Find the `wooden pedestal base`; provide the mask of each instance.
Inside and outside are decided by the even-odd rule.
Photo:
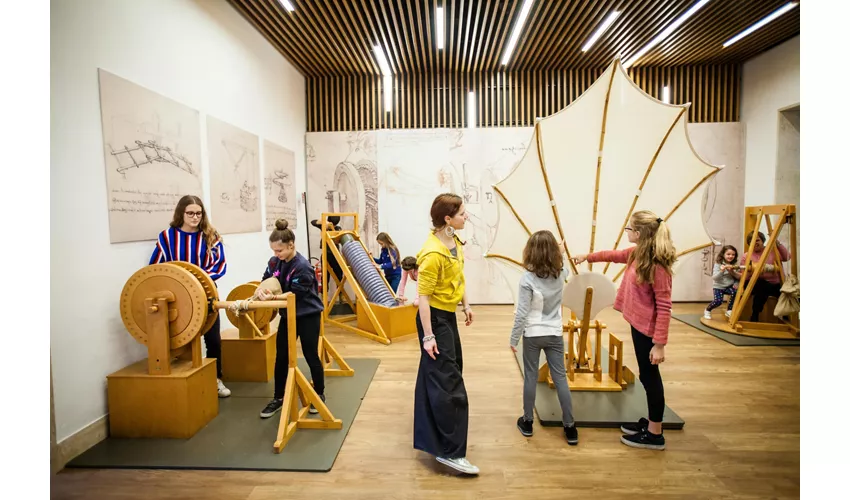
[[[232,328],[222,332],[222,373],[224,381],[245,382],[259,382],[264,383],[273,379],[276,350],[277,331],[263,337],[249,338],[240,338],[238,329]]]
[[[203,359],[200,367],[192,368],[192,361],[179,360],[172,362],[170,375],[148,375],[148,359],[144,359],[107,376],[110,435],[114,437],[139,438],[190,438],[218,415],[218,402],[215,359]]]
[[[399,306],[390,308],[372,303],[370,306],[377,320],[380,324],[389,339],[395,339],[413,334],[416,334],[416,316],[418,308],[412,304]],[[357,307],[357,327],[368,332],[377,333],[365,311],[365,307]]]
[[[783,339],[794,340],[799,339],[799,336],[794,334],[793,330],[789,327],[781,323],[754,323],[742,321],[737,324],[742,326],[740,329],[732,327],[729,323],[729,319],[724,316],[719,316],[708,320],[701,316],[700,321],[703,325],[711,328],[728,333],[751,337],[771,339]]]

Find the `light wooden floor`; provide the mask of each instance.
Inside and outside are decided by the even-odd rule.
[[[512,308],[505,306],[478,306],[476,323],[468,329],[460,325],[465,363],[464,373],[470,401],[469,459],[482,469],[478,478],[459,477],[412,447],[412,418],[414,386],[419,355],[415,339],[385,347],[352,334],[329,331],[328,336],[345,357],[378,357],[382,362],[330,473],[143,470],[64,470],[52,478],[53,498],[283,499],[298,498],[442,498],[564,498],[574,493],[610,498],[640,495],[674,498],[800,498],[799,347],[735,347],[673,319],[666,361],[662,366],[667,402],[687,422],[683,431],[667,431],[667,450],[660,452],[637,450],[620,445],[618,430],[580,429],[580,445],[568,448],[559,428],[543,428],[536,421],[534,437],[526,439],[516,430],[515,422],[521,411],[521,374],[508,345]],[[625,323],[619,314],[609,308],[600,317],[628,344],[632,343]],[[705,304],[675,304],[674,312],[697,313]],[[626,364],[637,371],[632,346],[628,345]]]

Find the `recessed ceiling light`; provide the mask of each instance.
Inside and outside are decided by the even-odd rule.
[[[798,2],[789,2],[789,3],[765,17],[745,30],[735,36],[724,43],[723,46],[725,48],[731,45],[752,33],[785,13],[798,6]]]
[[[585,52],[590,49],[593,45],[599,38],[611,25],[614,21],[619,15],[621,11],[613,11],[604,19],[602,23],[592,35],[586,43],[582,49],[582,52]]]
[[[657,36],[633,56],[623,63],[623,68],[628,68],[650,50],[666,38],[689,18],[711,0],[700,0],[681,16],[674,21]]]
[[[501,62],[502,65],[506,65],[509,61],[515,48],[519,35],[528,16],[533,0],[525,0],[522,7],[518,20],[514,27],[507,47]]]

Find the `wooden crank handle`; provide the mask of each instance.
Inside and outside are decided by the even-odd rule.
[[[251,310],[271,308],[279,309],[287,307],[287,300],[272,300],[270,301],[253,301],[242,304],[245,309]],[[213,303],[213,307],[217,309],[226,309],[232,306],[236,306],[238,301],[217,301]]]

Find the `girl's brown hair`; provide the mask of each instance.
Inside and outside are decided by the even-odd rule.
[[[408,256],[403,259],[401,263],[402,269],[406,271],[410,271],[418,268],[418,266],[416,258],[412,256]]]
[[[540,278],[557,278],[561,274],[563,267],[563,258],[560,246],[551,232],[547,230],[542,230],[534,233],[529,239],[523,251],[523,267],[528,271],[533,273]]]
[[[396,255],[400,255],[397,247],[390,236],[385,232],[381,232],[377,235],[376,240],[385,244],[388,248],[388,252],[393,268],[398,267],[398,263],[396,259]]]
[[[192,195],[185,195],[179,200],[174,212],[170,227],[182,228],[184,221],[184,214],[187,207],[193,204],[200,206],[202,213],[199,228],[203,235],[208,247],[212,248],[216,243],[222,239],[219,233],[210,223],[204,206],[202,201],[199,197]]]
[[[672,265],[677,261],[676,253],[667,224],[653,212],[647,210],[643,210],[634,213],[631,218],[632,229],[639,232],[639,239],[636,247],[629,257],[628,264],[635,263],[636,272],[639,283],[654,283],[655,266],[660,265],[672,275]]]
[[[295,241],[295,236],[292,230],[288,229],[288,221],[284,219],[278,219],[275,223],[275,227],[276,229],[271,232],[269,239],[270,242],[290,243]]]
[[[725,260],[725,253],[729,250],[733,250],[735,253],[735,258],[733,261],[733,263],[738,260],[739,255],[737,250],[734,246],[730,245],[724,245],[721,249],[716,258],[716,263],[721,264],[727,264]]]

